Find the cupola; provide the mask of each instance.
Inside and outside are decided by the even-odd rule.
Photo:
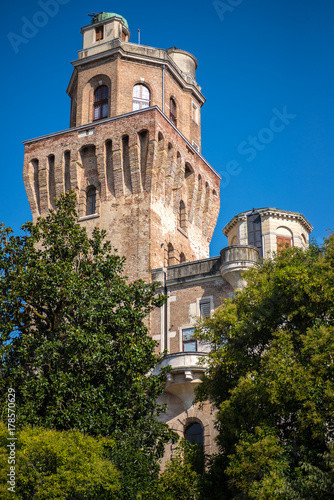
[[[91,23],[80,30],[83,35],[83,49],[84,51],[88,50],[90,55],[104,51],[109,49],[109,43],[114,40],[117,39],[127,43],[130,39],[130,33],[127,21],[123,16],[115,13],[103,12],[94,15],[93,13]]]

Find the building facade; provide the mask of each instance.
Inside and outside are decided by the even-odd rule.
[[[217,220],[220,206],[219,175],[201,155],[201,110],[205,99],[196,80],[197,61],[193,55],[177,48],[159,49],[130,42],[130,32],[127,22],[122,16],[112,13],[100,13],[93,16],[91,24],[82,28],[83,46],[73,64],[73,72],[67,91],[71,100],[70,129],[25,141],[24,182],[34,221],[55,206],[54,199],[72,188],[78,195],[78,221],[90,231],[96,226],[106,230],[107,237],[120,254],[126,257],[126,275],[132,280],[159,281],[161,292],[169,297],[163,308],[154,310],[148,319],[148,326],[160,352],[169,351],[160,365],[172,365],[162,400],[168,404],[167,412],[162,418],[180,434],[202,440],[206,453],[215,451],[213,416],[209,402],[201,410],[193,401],[195,388],[205,367],[199,361],[208,352],[209,346],[202,345],[193,338],[195,319],[211,314],[221,303],[222,298],[230,297],[243,283],[241,273],[262,257],[269,256],[283,245],[306,246],[311,226],[300,214],[269,208],[244,212],[235,217],[224,229],[229,244],[218,257],[209,258],[209,246]]]

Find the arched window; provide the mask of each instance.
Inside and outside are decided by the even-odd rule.
[[[197,444],[201,446],[203,446],[204,439],[203,438],[203,429],[200,423],[196,422],[193,422],[187,426],[184,432],[184,436],[187,441],[188,441],[192,444]]]
[[[182,263],[186,262],[186,257],[184,253],[182,251],[180,254],[180,263]]]
[[[96,189],[93,185],[87,189],[86,198],[86,215],[92,215],[96,213]]]
[[[179,210],[179,215],[178,213],[179,218],[178,222],[181,229],[186,230],[187,225],[186,222],[186,209],[183,200],[180,201]]]
[[[172,244],[170,243],[169,242],[167,249],[168,254],[167,255],[167,266],[170,266],[175,264],[174,252],[174,248]]]
[[[138,84],[134,86],[133,91],[133,111],[149,107],[150,105],[150,92],[148,88],[144,85],[140,84]]]
[[[173,125],[177,126],[177,110],[175,101],[171,96],[170,101],[170,120],[175,124]]]
[[[94,120],[97,120],[108,117],[108,87],[104,85],[97,87],[94,93]]]
[[[162,133],[160,131],[158,134],[158,151],[163,151],[164,147],[164,137]]]
[[[185,178],[187,181],[188,182],[192,180],[192,177],[191,177],[194,172],[194,171],[191,165],[187,162],[185,165]]]

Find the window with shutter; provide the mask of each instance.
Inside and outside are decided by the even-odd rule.
[[[103,26],[100,26],[95,28],[96,41],[99,41],[103,39]]]
[[[279,254],[281,250],[285,248],[291,247],[291,237],[277,236],[277,251]]]
[[[263,257],[262,240],[262,232],[261,217],[258,212],[253,212],[247,216],[247,222],[248,240],[248,244],[255,247],[259,249],[259,258]]]
[[[210,299],[205,299],[200,301],[200,314],[201,318],[205,318],[210,316],[211,308]]]

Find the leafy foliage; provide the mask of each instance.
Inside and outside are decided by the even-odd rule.
[[[3,500],[9,499],[26,500],[64,500],[68,499],[103,500],[119,500],[119,474],[108,458],[106,448],[113,445],[111,438],[94,438],[76,431],[58,431],[25,427],[17,436],[15,474],[15,493],[8,491],[7,476],[9,470],[7,440],[8,433],[5,425],[0,422],[0,495]]]
[[[2,226],[0,232],[0,307],[1,411],[5,420],[7,388],[14,387],[16,394],[18,426],[32,425],[61,430],[76,429],[91,435],[112,436],[118,440],[126,433],[136,436],[137,447],[149,448],[158,455],[171,434],[166,425],[158,422],[155,417],[161,410],[155,403],[164,386],[164,376],[146,376],[160,358],[154,354],[155,343],[147,334],[145,318],[152,308],[162,304],[164,298],[155,294],[156,284],[146,284],[140,280],[129,284],[123,274],[124,259],[111,251],[110,243],[104,240],[105,232],[95,228],[91,237],[77,222],[75,193],[69,193],[57,201],[57,212],[51,211],[47,218],[39,218],[36,224],[28,223],[23,226],[25,236],[12,236],[11,230]]]
[[[204,459],[203,451],[198,445],[182,440],[179,444],[171,460],[167,462],[166,467],[159,480],[158,495],[154,498],[159,498],[165,500],[199,500],[201,497],[201,492],[203,485]]]
[[[212,318],[207,319],[202,326],[199,335],[213,344],[209,369],[198,391],[198,397],[203,400],[210,397],[219,409],[218,422],[220,453],[214,460],[208,475],[214,486],[215,493],[209,494],[204,498],[231,499],[328,499],[333,498],[334,484],[333,450],[334,428],[334,236],[330,234],[322,249],[312,246],[305,252],[296,248],[284,250],[275,259],[267,261],[246,273],[247,287],[236,294],[233,300],[227,300]]]

